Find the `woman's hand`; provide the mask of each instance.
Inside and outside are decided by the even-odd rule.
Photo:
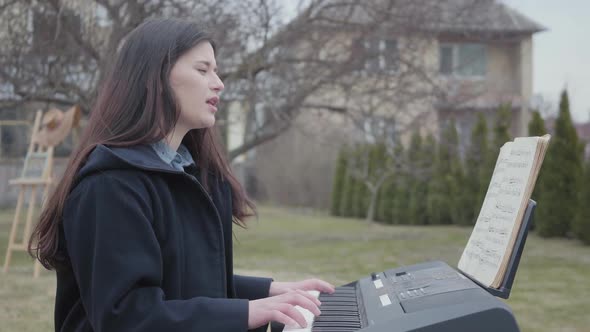
[[[309,291],[314,290],[325,293],[330,293],[330,294],[334,292],[334,286],[327,282],[319,279],[314,278],[296,282],[272,282],[270,286],[269,295],[272,296],[280,295],[293,290],[298,290]]]
[[[279,322],[286,325],[293,326],[299,325],[303,328],[307,327],[306,321],[304,317],[295,307],[297,305],[308,310],[317,316],[320,314],[319,306],[321,305],[320,301],[305,291],[301,290],[290,290],[278,295],[262,299],[249,301],[248,325],[248,329],[253,329],[264,325],[272,321]]]

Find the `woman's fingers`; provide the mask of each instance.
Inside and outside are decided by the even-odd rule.
[[[285,305],[281,307],[280,311],[288,316],[296,322],[297,322],[297,324],[303,328],[307,327],[307,324],[305,318],[302,313],[298,310],[297,310],[295,306],[289,304],[285,304]]]
[[[311,279],[309,279],[301,282],[305,284],[304,289],[311,290],[317,290],[321,292],[328,293],[332,293],[335,291],[335,287],[329,283],[323,280],[315,278]]]
[[[318,298],[307,291],[299,290],[294,291],[312,301],[316,306],[321,306],[321,302]]]
[[[271,321],[275,321],[280,322],[286,325],[306,327],[307,324],[304,315],[295,307],[298,306],[308,310],[313,314],[317,316],[321,314],[318,305],[319,301],[316,298],[304,291],[299,290],[295,291],[290,291],[287,293],[262,299],[249,301],[249,316],[248,325],[250,329],[258,327]]]
[[[325,281],[317,279],[317,288],[315,288],[321,292],[328,293],[334,293],[335,289],[335,287],[331,284]]]
[[[283,324],[287,326],[296,326],[298,325],[303,328],[307,327],[306,324],[305,320],[302,316],[303,320],[303,322],[299,321],[292,318],[288,315],[279,310],[273,310],[271,316],[271,321],[275,321]]]
[[[297,305],[310,311],[316,316],[320,315],[321,311],[319,310],[317,302],[320,302],[312,296],[306,292],[297,290],[299,291],[291,292],[281,295],[287,299],[286,302],[292,305]]]
[[[310,291],[311,290],[319,291],[325,293],[332,293],[335,291],[335,287],[331,284],[323,280],[316,278],[312,278],[301,281],[295,282],[277,282],[273,281],[270,286],[269,293],[272,296],[283,294],[293,290],[297,290],[297,289]]]

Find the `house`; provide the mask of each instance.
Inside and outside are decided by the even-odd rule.
[[[341,145],[372,135],[378,129],[402,143],[407,142],[410,132],[416,128],[436,134],[451,120],[456,124],[462,142],[468,141],[477,115],[482,113],[492,120],[499,105],[508,105],[511,112],[511,133],[515,136],[526,135],[530,117],[529,104],[532,93],[533,35],[545,28],[499,1],[489,0],[422,0],[408,1],[380,1],[392,6],[383,9],[396,23],[384,24],[360,37],[356,31],[331,31],[327,29],[315,33],[332,33],[334,40],[348,40],[363,52],[375,55],[366,59],[362,68],[364,76],[356,85],[360,90],[377,84],[373,75],[379,75],[387,85],[406,79],[399,92],[391,92],[391,100],[384,102],[368,117],[361,119],[361,134],[349,119],[337,114],[309,112],[300,115],[288,131],[238,161],[236,167],[242,170],[247,190],[260,200],[279,204],[323,208],[329,207],[335,159]],[[365,95],[341,94],[323,91],[311,97],[315,102],[344,107],[354,104],[369,105],[372,100]],[[321,14],[336,20],[343,15],[354,22],[371,22],[376,14],[369,14],[362,9],[370,3],[361,2],[352,10],[344,12],[328,11]]]

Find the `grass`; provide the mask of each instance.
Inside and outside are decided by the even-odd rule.
[[[234,246],[235,266],[238,273],[271,276],[278,280],[296,280],[313,276],[322,278],[338,285],[359,279],[370,273],[402,265],[408,265],[431,260],[442,260],[455,267],[470,233],[470,229],[450,226],[430,227],[367,225],[364,221],[354,219],[334,218],[313,211],[265,207],[261,209],[259,221],[251,221],[247,230],[236,229]],[[507,301],[523,331],[588,331],[590,304],[590,247],[585,247],[575,241],[556,239],[542,239],[531,233],[528,239],[511,295]],[[33,263],[22,253],[17,256],[8,274],[0,274],[0,331],[44,331],[52,329],[52,321],[55,280],[53,274],[45,271],[38,280],[32,278]],[[0,247],[5,249],[11,220],[11,211],[0,213]],[[0,249],[4,263],[4,249]]]
[[[44,271],[39,278],[33,280],[33,260],[24,252],[15,252],[12,257],[10,268],[7,274],[0,273],[0,332],[17,331],[21,332],[48,331],[53,330],[53,303],[55,296],[55,278],[52,273]],[[13,210],[0,210],[0,244],[1,266],[4,267],[5,256],[13,217]],[[20,224],[22,233],[24,219]]]

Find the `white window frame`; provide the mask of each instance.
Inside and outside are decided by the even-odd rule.
[[[375,58],[367,59],[364,64],[363,68],[365,72],[372,73],[379,71],[385,73],[397,73],[399,70],[399,44],[397,39],[391,38],[375,38],[363,41],[362,46],[365,53],[373,51],[373,46],[377,43]],[[391,64],[387,64],[386,60],[387,56],[385,52],[387,51],[386,46],[386,42],[395,42],[395,49],[392,51],[396,52],[396,56],[391,58],[396,60]],[[377,64],[375,68],[371,67],[375,60]]]

